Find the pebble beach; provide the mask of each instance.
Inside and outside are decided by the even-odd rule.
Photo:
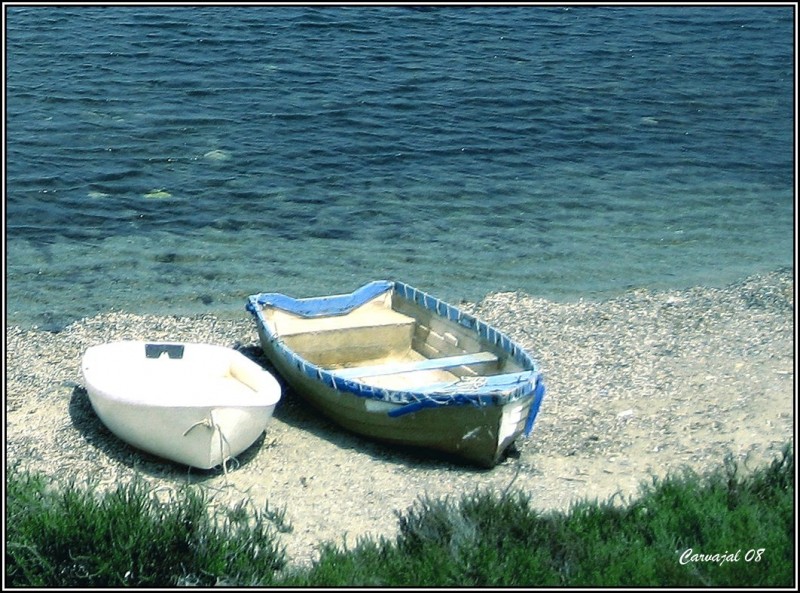
[[[233,505],[246,500],[259,509],[284,509],[292,531],[279,534],[292,566],[310,563],[324,542],[354,546],[361,536],[395,537],[397,516],[422,496],[456,498],[476,490],[520,490],[529,494],[535,509],[566,510],[579,499],[626,500],[636,496],[642,483],[686,468],[702,473],[719,467],[728,454],[748,470],[770,462],[794,436],[794,278],[792,269],[782,269],[719,288],[703,287],[666,291],[636,290],[601,301],[555,302],[520,293],[492,293],[478,303],[460,303],[461,307],[502,330],[525,347],[541,364],[548,390],[531,437],[518,442],[507,460],[488,471],[366,440],[332,425],[286,388],[264,435],[224,470],[193,470],[133,449],[113,436],[94,414],[82,382],[80,359],[89,346],[117,340],[162,340],[212,343],[231,347],[264,364],[254,323],[243,307],[241,317],[140,315],[114,311],[77,321],[56,332],[10,326],[6,328],[6,464],[40,472],[59,480],[94,479],[107,488],[140,476],[152,485],[155,495],[168,497],[188,483],[208,489],[212,505]]]

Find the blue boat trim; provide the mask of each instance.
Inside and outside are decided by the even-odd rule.
[[[524,437],[529,437],[532,431],[534,423],[545,394],[545,386],[540,375],[539,375],[536,382],[536,386],[533,393],[533,399],[526,422],[524,430]]]
[[[436,393],[440,394],[451,393],[480,393],[487,394],[493,392],[505,392],[514,387],[518,387],[524,382],[529,380],[537,373],[533,369],[514,373],[505,373],[494,375],[470,377],[428,385],[416,388],[417,393]]]
[[[263,306],[268,305],[307,318],[344,315],[350,312],[374,298],[392,289],[392,283],[387,281],[377,281],[366,285],[350,294],[321,297],[298,299],[279,293],[267,293],[256,295],[256,304]],[[248,310],[252,311],[251,304],[248,304]]]
[[[376,281],[365,285],[350,294],[302,299],[297,299],[278,293],[266,293],[251,295],[245,308],[255,316],[260,332],[266,332],[267,338],[286,360],[309,377],[338,391],[359,397],[397,404],[398,408],[387,412],[390,417],[400,417],[426,408],[463,405],[486,406],[501,406],[511,402],[528,398],[532,399],[531,409],[526,420],[525,437],[531,431],[545,392],[542,376],[535,361],[509,337],[475,317],[431,295],[398,281]],[[530,377],[513,390],[501,394],[486,392],[473,388],[464,393],[451,389],[444,389],[440,392],[432,391],[425,393],[384,389],[341,377],[302,358],[284,344],[280,337],[270,332],[262,313],[262,306],[269,305],[306,317],[345,314],[375,297],[390,290],[406,299],[477,332],[481,337],[498,346],[525,369],[533,371]]]

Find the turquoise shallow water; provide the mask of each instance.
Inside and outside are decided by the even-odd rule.
[[[791,7],[574,7],[486,7],[413,10],[399,7],[29,7],[6,7],[7,60],[6,273],[7,322],[56,329],[77,318],[111,309],[164,314],[200,313],[242,314],[247,294],[279,290],[299,296],[347,292],[372,279],[397,278],[451,301],[475,300],[494,290],[520,290],[552,299],[601,298],[636,286],[663,288],[726,283],[746,275],[793,264],[793,12]]]

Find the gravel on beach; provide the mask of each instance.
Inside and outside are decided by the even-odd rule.
[[[504,491],[508,487],[528,493],[534,508],[566,510],[579,499],[625,500],[636,496],[642,483],[687,468],[702,473],[719,467],[727,454],[736,458],[745,469],[757,468],[778,456],[784,443],[793,443],[794,407],[794,280],[791,268],[751,277],[723,288],[700,287],[668,291],[635,290],[603,301],[554,302],[519,293],[493,293],[479,303],[461,303],[462,307],[501,329],[528,349],[542,366],[548,391],[530,439],[520,440],[508,459],[488,471],[366,440],[342,430],[306,407],[291,391],[286,390],[264,435],[224,471],[190,469],[133,449],[113,436],[94,414],[82,383],[80,360],[88,346],[127,339],[203,342],[237,348],[263,364],[254,322],[243,310],[241,318],[156,316],[111,312],[72,323],[58,333],[12,326],[6,328],[6,462],[62,480],[94,478],[107,487],[141,476],[163,495],[191,483],[207,488],[215,505],[232,505],[248,499],[258,509],[284,509],[292,531],[279,534],[292,564],[306,564],[315,558],[322,542],[354,546],[361,536],[393,538],[397,531],[396,511],[402,512],[422,496],[458,498],[476,490]]]

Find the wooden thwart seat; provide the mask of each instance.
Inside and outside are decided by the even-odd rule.
[[[399,358],[412,347],[415,324],[415,319],[387,308],[376,305],[368,305],[354,310],[347,314],[334,317],[319,317],[305,318],[279,311],[270,311],[270,318],[277,332],[291,349],[301,354],[310,361],[324,367],[341,365],[351,361],[379,360],[383,358]]]
[[[378,376],[411,372],[444,369],[476,364],[494,362],[498,360],[496,355],[486,351],[461,355],[389,364],[338,369],[330,371],[338,376],[347,379]]]

